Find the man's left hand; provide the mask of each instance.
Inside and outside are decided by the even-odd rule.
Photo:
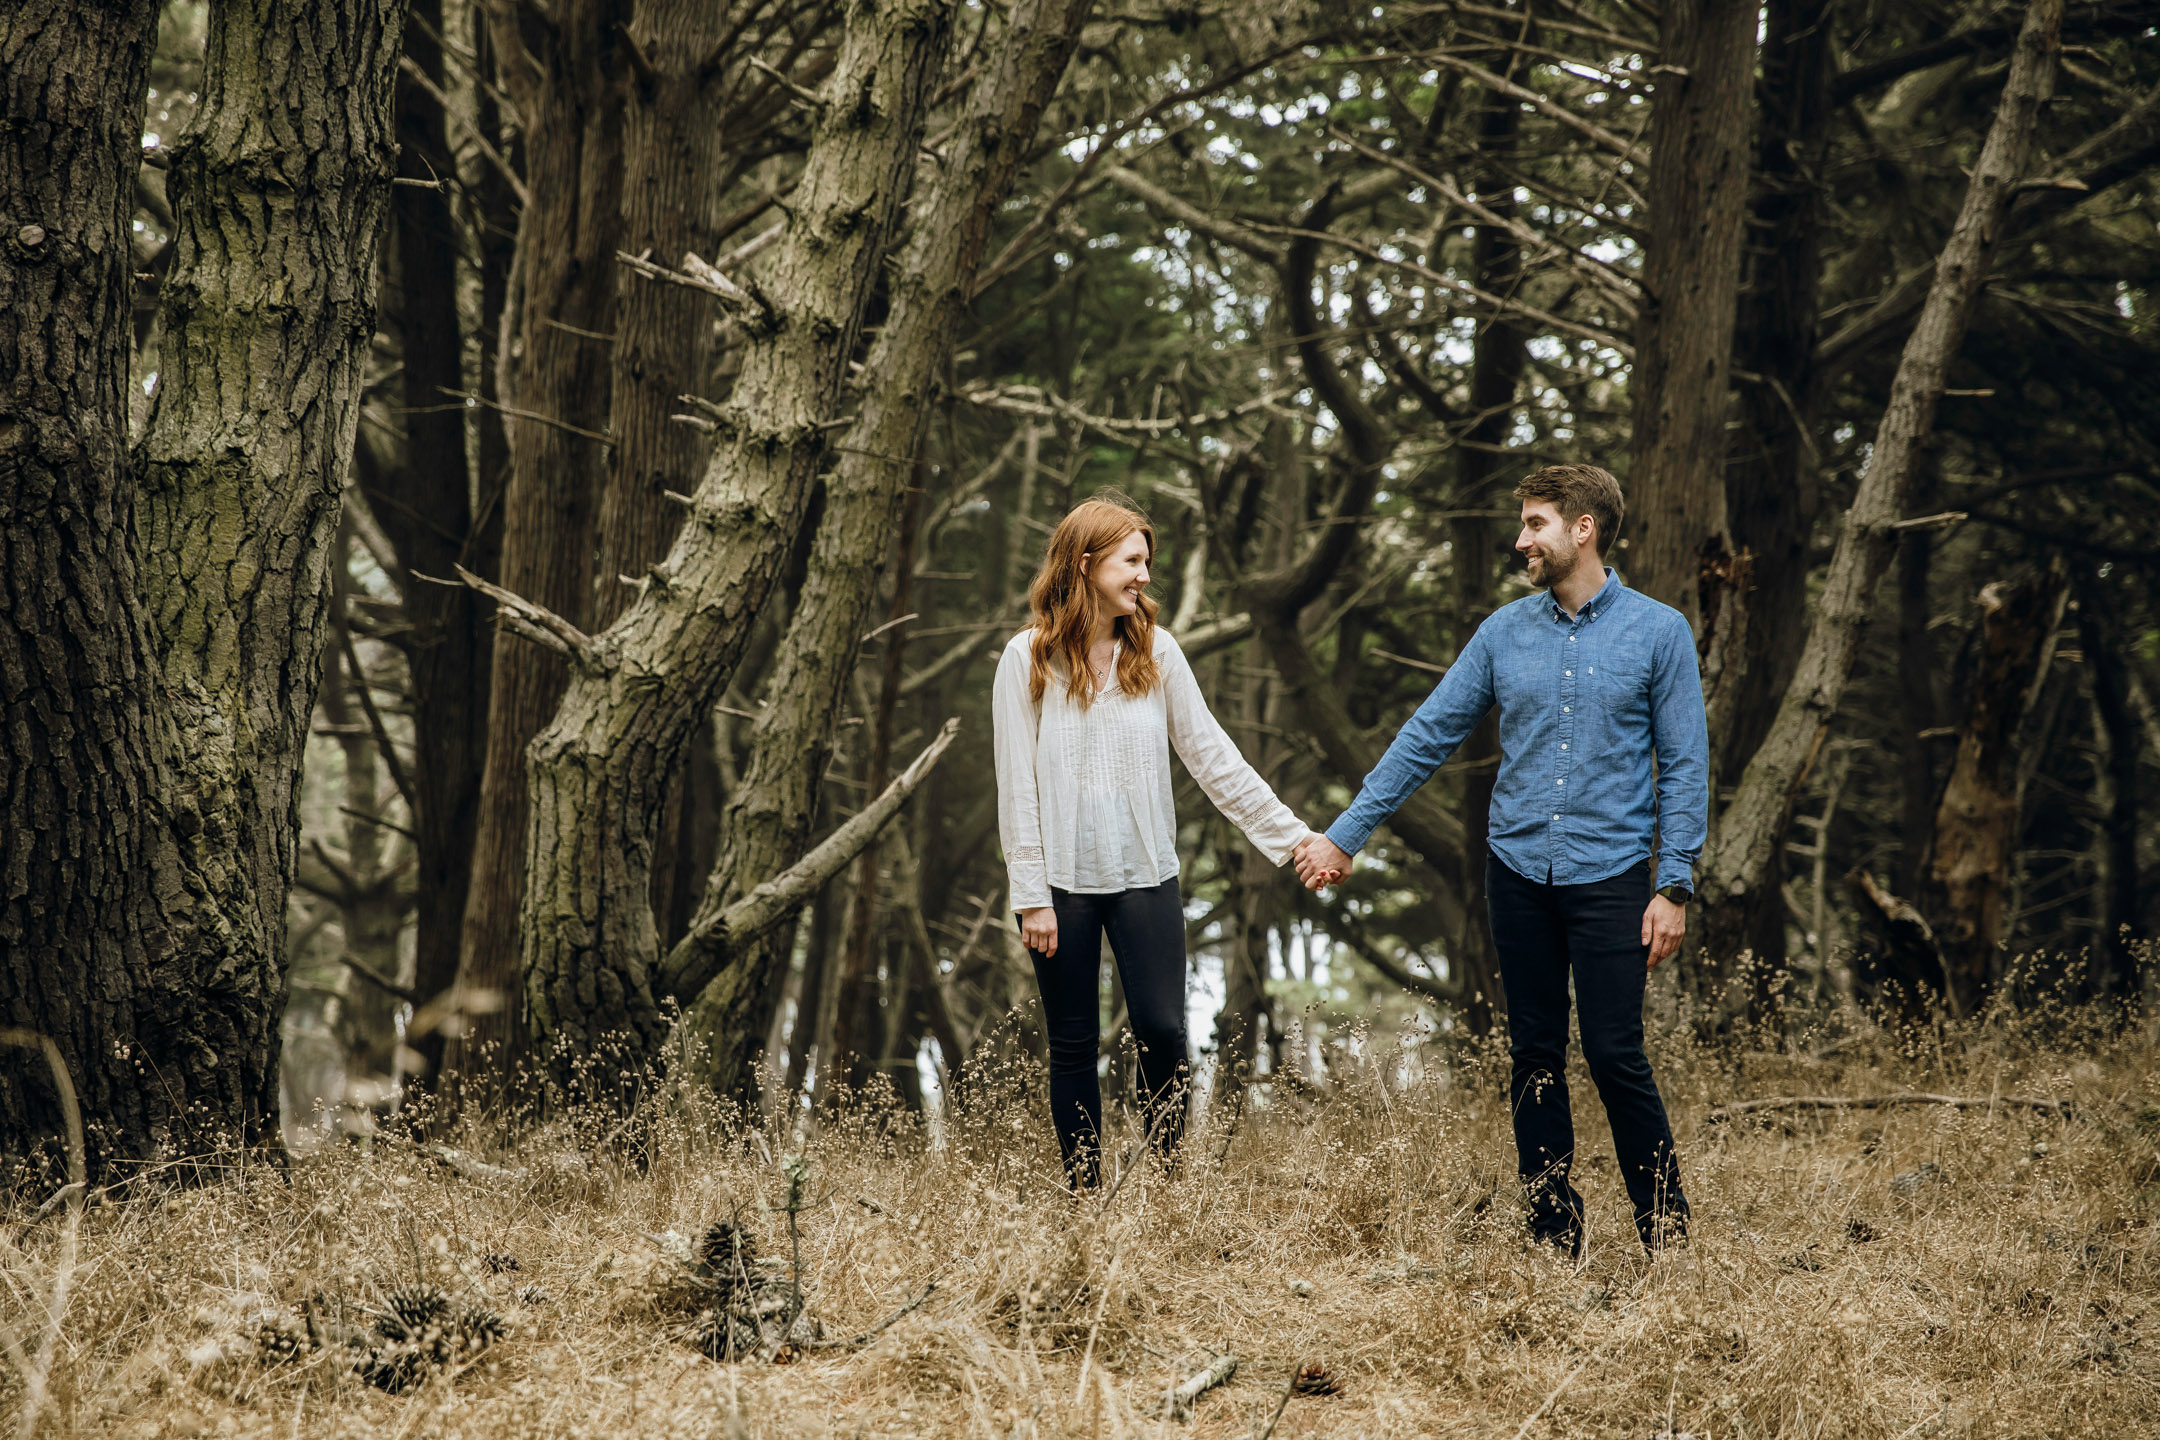
[[[1660,894],[1652,897],[1644,914],[1641,929],[1641,943],[1650,947],[1648,966],[1653,968],[1678,951],[1686,928],[1686,907],[1674,903]]]

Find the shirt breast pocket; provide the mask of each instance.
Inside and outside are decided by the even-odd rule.
[[[1601,660],[1594,670],[1595,690],[1606,713],[1617,718],[1648,717],[1650,696],[1650,668],[1647,657],[1607,657]]]

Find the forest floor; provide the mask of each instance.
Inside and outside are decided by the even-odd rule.
[[[202,1186],[90,1207],[41,1429],[57,1435],[784,1437],[1492,1436],[1760,1437],[2160,1435],[2160,1047],[2152,1027],[2077,1034],[2057,1015],[2051,1040],[2003,1023],[1723,1056],[1669,1041],[1655,1055],[1674,1116],[1696,1221],[1688,1249],[1648,1262],[1629,1227],[1600,1105],[1578,1069],[1579,1183],[1593,1208],[1587,1257],[1577,1266],[1523,1244],[1498,1054],[1460,1054],[1404,1085],[1340,1056],[1328,1087],[1273,1086],[1233,1130],[1203,1109],[1175,1180],[1142,1160],[1105,1201],[1076,1202],[1053,1187],[1046,1122],[1026,1063],[994,1067],[949,1109],[937,1144],[889,1109],[860,1108],[811,1137],[721,1126],[691,1107],[654,1107],[642,1165],[625,1162],[622,1126],[556,1124],[462,1172],[388,1137]],[[793,1305],[795,1278],[826,1339],[772,1360],[716,1363],[688,1344],[682,1267],[664,1248],[736,1216],[759,1245],[767,1308]],[[413,1371],[402,1394],[366,1382],[338,1334],[427,1283],[502,1318],[508,1337],[449,1371]],[[1718,1104],[1773,1095],[1872,1096],[1922,1091],[1993,1103],[1711,1116]],[[35,1284],[57,1261],[54,1214],[20,1235],[4,1317],[34,1349]],[[1230,1353],[1237,1369],[1176,1419],[1163,1394]],[[14,1366],[0,1366],[0,1415],[20,1416],[26,1392]],[[797,1152],[799,1270],[789,1267],[788,1165]],[[2069,1101],[2069,1115],[2018,1105],[2010,1096]],[[1303,1366],[1326,1395],[1290,1391]]]

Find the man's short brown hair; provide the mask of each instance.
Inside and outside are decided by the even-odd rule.
[[[1561,464],[1542,467],[1525,478],[1512,492],[1518,501],[1544,501],[1553,504],[1563,522],[1570,525],[1585,513],[1594,520],[1594,545],[1601,559],[1609,557],[1625,513],[1625,500],[1615,476],[1600,467],[1585,465]]]

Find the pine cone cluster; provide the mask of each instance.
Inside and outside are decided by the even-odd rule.
[[[395,1394],[414,1388],[439,1372],[471,1361],[508,1336],[509,1328],[501,1317],[482,1305],[457,1306],[436,1286],[421,1284],[392,1288],[364,1327],[329,1318],[330,1306],[311,1301],[306,1322],[288,1314],[267,1315],[256,1325],[255,1338],[259,1353],[272,1364],[300,1359],[318,1351],[343,1350],[351,1371],[365,1382]]]
[[[788,1338],[780,1333],[792,1303],[792,1290],[771,1263],[761,1262],[755,1234],[734,1220],[723,1220],[710,1225],[685,1252],[675,1252],[684,1269],[655,1298],[662,1308],[681,1317],[669,1330],[673,1337],[710,1358],[725,1361],[770,1353]]]

